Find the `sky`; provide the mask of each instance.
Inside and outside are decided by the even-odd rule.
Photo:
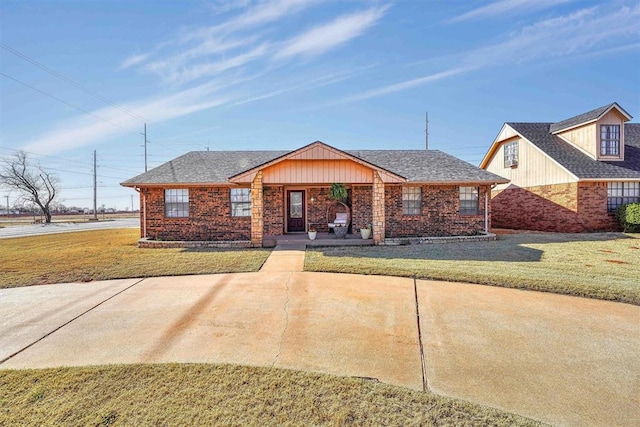
[[[120,209],[140,208],[135,191],[118,184],[145,171],[143,126],[147,129],[147,164],[150,169],[187,152],[197,150],[293,150],[318,140],[340,149],[424,149],[427,112],[429,149],[439,149],[478,166],[504,122],[556,122],[616,101],[633,116],[640,118],[640,1],[521,0],[407,0],[385,1],[361,0],[126,0],[1,0],[0,5],[0,161],[22,150],[35,162],[57,174],[60,180],[60,202],[67,206],[93,207],[93,152],[97,153],[98,206]],[[0,201],[13,203],[18,194],[0,188]]]

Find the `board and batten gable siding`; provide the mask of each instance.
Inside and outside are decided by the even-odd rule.
[[[598,136],[596,122],[584,125],[556,134],[559,137],[577,147],[583,152],[596,160],[598,151]]]
[[[501,190],[512,185],[520,187],[528,187],[563,183],[576,182],[576,177],[567,171],[547,156],[525,139],[516,135],[500,142],[500,145],[487,165],[486,170],[507,179],[511,182],[507,184],[499,184],[495,190]],[[504,145],[508,143],[518,141],[518,167],[504,167]]]
[[[286,160],[271,166],[263,170],[263,183],[268,184],[284,183],[291,184],[303,184],[307,183],[322,184],[328,184],[336,182],[357,183],[372,183],[372,173],[371,169],[349,160]]]

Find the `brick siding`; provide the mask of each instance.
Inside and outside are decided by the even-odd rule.
[[[173,241],[178,240],[203,241],[211,240],[224,241],[251,240],[251,217],[232,217],[230,206],[230,189],[226,187],[190,187],[189,192],[189,218],[165,218],[164,189],[142,189],[146,196],[146,208],[147,236],[154,239]]]
[[[570,183],[520,188],[513,185],[504,190],[494,191],[492,195],[493,225],[500,228],[522,229],[542,231],[563,232],[618,231],[618,225],[613,215],[607,212],[607,183]]]
[[[189,192],[189,218],[165,218],[164,189],[143,189],[146,199],[146,226],[147,236],[152,239],[170,241],[251,241],[251,217],[231,217],[229,187],[190,187]],[[402,186],[388,184],[384,189],[385,195],[384,212],[385,238],[468,235],[477,234],[484,231],[483,188],[480,189],[480,210],[478,215],[458,215],[459,200],[458,186],[423,186],[422,215],[402,215]],[[280,235],[285,233],[285,201],[284,188],[280,186],[263,186],[263,221],[264,235]],[[352,233],[358,233],[361,226],[373,223],[373,186],[354,186],[349,191],[349,201],[351,205]],[[327,231],[327,208],[333,203],[329,198],[329,189],[325,187],[307,188],[307,222],[317,224],[318,231]]]
[[[285,212],[284,207],[284,188],[281,186],[265,186],[263,191],[264,213],[264,236],[275,236],[284,234],[284,216]]]
[[[359,229],[373,223],[373,211],[372,207],[373,201],[373,186],[354,186],[352,189],[352,215],[353,233],[359,233]]]
[[[480,187],[479,206],[478,215],[459,215],[459,185],[422,186],[422,202],[420,215],[404,215],[402,204],[402,186],[394,185],[385,187],[385,215],[386,229],[385,238],[436,236],[455,236],[479,234],[484,232],[484,198],[488,187]]]

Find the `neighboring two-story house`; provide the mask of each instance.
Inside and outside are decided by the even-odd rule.
[[[391,238],[482,234],[491,227],[490,189],[493,184],[507,183],[505,179],[437,150],[378,150],[342,151],[318,141],[293,151],[218,151],[190,152],[147,172],[126,181],[122,185],[136,189],[140,193],[141,213],[141,235],[152,239],[227,242],[239,246],[262,246],[268,236],[305,232],[311,227],[327,232],[333,217],[328,214],[332,201],[328,198],[331,183],[344,183],[348,191],[351,228],[355,234],[360,226],[373,225],[373,243],[380,244]]]
[[[564,232],[603,231],[619,229],[614,212],[622,204],[640,201],[640,124],[627,123],[632,117],[616,102],[568,119],[554,123],[505,123],[479,167],[508,179],[510,183],[497,185],[492,192],[492,222],[494,227]]]

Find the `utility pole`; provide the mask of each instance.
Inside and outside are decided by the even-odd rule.
[[[9,199],[9,195],[6,196],[7,210],[7,218],[11,217],[10,216]]]
[[[144,157],[145,171],[146,173],[148,169],[147,168],[147,137],[146,122],[144,125],[144,131],[141,135],[145,136],[144,137]]]
[[[425,115],[425,123],[426,121],[425,128],[425,140],[426,150],[429,150],[429,141],[428,122],[428,112],[426,112]]]
[[[96,150],[94,150],[94,170],[93,181],[94,185],[93,202],[93,207],[94,217],[93,219],[97,221],[98,220],[97,213],[97,157]]]

